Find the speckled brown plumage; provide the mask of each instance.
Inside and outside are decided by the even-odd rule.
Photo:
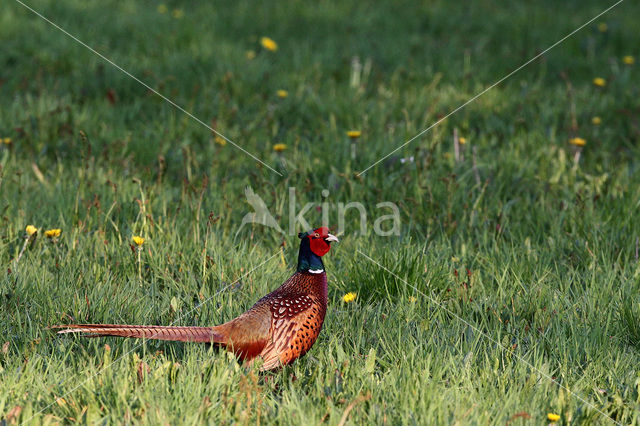
[[[248,311],[230,322],[212,328],[213,333],[224,337],[213,340],[230,348],[239,358],[252,362],[259,358],[263,360],[262,369],[267,370],[288,364],[308,351],[315,342],[321,330],[327,307],[327,282],[325,272],[314,274],[306,272],[296,272],[276,290],[261,299]]]
[[[247,311],[229,322],[213,327],[177,327],[93,324],[67,325],[53,327],[63,329],[58,333],[71,333],[82,332],[100,336],[115,336],[191,342],[209,342],[225,347],[242,360],[251,363],[262,360],[261,370],[268,370],[289,364],[309,351],[320,334],[327,309],[327,278],[321,258],[328,251],[329,243],[338,240],[324,228],[319,228],[300,235],[301,243],[298,261],[298,270],[277,289],[260,299]]]

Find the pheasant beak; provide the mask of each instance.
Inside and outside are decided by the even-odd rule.
[[[327,234],[329,235],[324,239],[327,242],[339,242],[338,238],[335,236],[331,234]]]

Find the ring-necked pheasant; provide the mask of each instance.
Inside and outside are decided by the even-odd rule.
[[[259,359],[264,360],[260,370],[270,370],[290,363],[307,352],[315,342],[321,330],[327,307],[327,280],[322,258],[330,249],[330,243],[339,241],[325,226],[298,235],[301,240],[299,250],[297,271],[278,288],[262,298],[250,309],[236,318],[224,324],[212,327],[115,325],[109,324],[82,324],[60,325],[52,327],[62,329],[58,334],[82,332],[95,336],[114,336],[190,342],[205,342],[220,345],[235,353],[239,359],[251,363]]]

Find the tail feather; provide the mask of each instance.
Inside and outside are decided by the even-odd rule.
[[[112,336],[163,340],[172,341],[220,343],[224,337],[215,332],[213,328],[209,327],[171,326],[150,326],[128,325],[102,324],[71,324],[69,325],[59,325],[53,326],[50,328],[59,329],[58,334],[74,333],[86,333],[92,336]]]

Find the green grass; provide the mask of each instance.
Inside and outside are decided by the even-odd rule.
[[[0,418],[9,422],[164,423],[339,423],[345,414],[349,423],[428,424],[543,424],[549,411],[574,424],[608,424],[605,414],[623,425],[640,423],[640,264],[636,255],[640,226],[640,90],[638,65],[624,65],[623,55],[639,56],[638,3],[625,2],[395,154],[415,157],[415,163],[401,164],[395,157],[357,177],[363,169],[606,8],[606,2],[428,2],[421,5],[403,1],[375,5],[352,1],[257,4],[253,2],[166,2],[169,13],[158,13],[156,2],[31,1],[27,3],[279,171],[280,177],[230,145],[215,144],[212,133],[21,6],[9,0],[0,12],[0,137],[13,140],[0,148]],[[213,325],[234,317],[287,278],[295,264],[297,239],[258,225],[237,232],[248,206],[243,191],[248,184],[263,198],[283,227],[288,225],[290,186],[297,189],[297,209],[307,203],[360,201],[368,209],[368,232],[363,236],[351,211],[341,241],[327,257],[330,306],[321,337],[307,356],[279,372],[263,375],[242,368],[229,355],[201,345],[55,336],[46,326],[71,322]],[[381,237],[371,232],[377,202],[396,202],[402,216],[400,237]],[[63,229],[55,243],[39,234],[17,263],[27,225]],[[467,139],[462,162],[453,158],[452,129]],[[348,129],[362,129],[356,161],[350,160]],[[140,270],[130,236],[146,236]],[[278,52],[262,51],[258,41],[265,34],[278,42]],[[577,135],[587,140],[578,160],[568,140]],[[355,302],[346,305],[341,298],[348,290],[359,293]],[[274,142],[288,145],[282,156],[272,152]],[[319,224],[321,214],[313,208],[305,218]],[[594,77],[607,78],[606,88],[594,87]],[[351,64],[356,55],[363,68],[358,73]],[[278,88],[290,92],[286,100],[276,97]],[[185,12],[180,20],[171,16],[174,8]],[[283,241],[285,264],[278,253]]]

